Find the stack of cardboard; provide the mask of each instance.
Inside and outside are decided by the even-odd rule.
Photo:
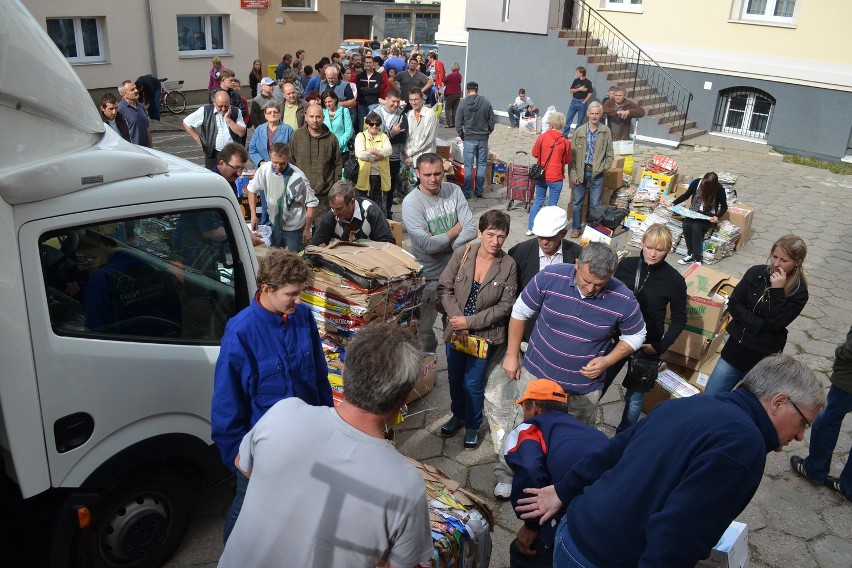
[[[687,321],[685,329],[661,358],[667,364],[665,380],[660,381],[646,398],[643,410],[647,413],[658,403],[674,396],[688,396],[703,391],[709,377],[718,360],[727,335],[725,331],[730,318],[727,309],[727,299],[739,280],[724,273],[695,263],[684,274],[687,286]]]
[[[737,192],[734,186],[737,182],[738,176],[732,174],[727,172],[720,172],[717,174],[719,182],[725,187],[726,195],[726,199],[729,205],[734,204],[737,200]]]
[[[323,344],[323,348],[329,367],[329,379],[335,391],[342,391],[341,373],[346,346],[360,329],[374,321],[393,322],[403,326],[414,324],[414,310],[420,305],[425,284],[421,267],[410,253],[393,244],[372,242],[356,243],[334,241],[327,247],[310,246],[305,249],[304,258],[313,271],[302,296],[303,302],[312,310]],[[421,380],[426,379],[434,369],[434,356],[429,360],[423,360]],[[432,389],[421,383],[418,393],[422,395]]]

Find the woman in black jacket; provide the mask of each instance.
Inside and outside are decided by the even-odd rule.
[[[623,258],[614,276],[632,290],[639,304],[646,326],[646,341],[641,348],[646,355],[657,357],[668,349],[684,329],[687,319],[686,311],[687,289],[684,279],[675,268],[668,264],[665,259],[672,246],[672,234],[664,224],[653,224],[643,236],[640,256]],[[625,405],[621,422],[616,429],[618,433],[636,424],[640,416],[644,400],[644,392],[628,389],[625,395]],[[612,382],[625,364],[626,358],[607,370],[604,391]],[[671,322],[667,330],[665,326],[667,306],[671,314]]]
[[[767,264],[757,265],[749,268],[729,298],[729,311],[732,319],[728,326],[729,338],[709,379],[704,394],[711,394],[730,391],[760,360],[771,354],[783,352],[787,337],[787,327],[800,313],[808,301],[807,281],[803,269],[803,262],[807,253],[807,246],[801,238],[793,234],[783,236],[774,243]]]
[[[702,263],[704,236],[708,229],[715,225],[728,209],[724,187],[719,183],[717,173],[708,171],[701,179],[692,180],[686,193],[672,202],[672,205],[677,205],[692,197],[689,210],[708,216],[710,220],[683,218],[683,232],[687,249],[687,256],[677,261],[679,264]]]

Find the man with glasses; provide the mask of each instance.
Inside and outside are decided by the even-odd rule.
[[[219,153],[228,143],[237,142],[246,134],[246,127],[239,109],[231,106],[229,94],[225,91],[221,90],[214,93],[213,103],[201,106],[182,121],[185,130],[203,150],[205,158],[205,167],[211,169],[219,163]]]
[[[594,567],[619,566],[694,566],[708,555],[731,522],[744,510],[760,485],[768,452],[779,452],[792,440],[802,441],[805,430],[826,403],[822,384],[804,364],[784,354],[767,356],[752,369],[734,391],[713,396],[696,396],[665,401],[637,425],[619,434],[601,449],[590,453],[550,487],[525,490],[532,496],[519,500],[517,510],[525,520],[539,518],[542,525],[561,510],[566,512],[558,525],[554,551],[554,565]]]
[[[349,241],[372,240],[370,241],[395,243],[395,239],[383,212],[377,204],[369,199],[355,196],[355,191],[351,183],[347,180],[340,180],[335,183],[329,192],[328,201],[331,210],[320,220],[316,232],[310,242],[311,245],[327,245],[334,239]]]

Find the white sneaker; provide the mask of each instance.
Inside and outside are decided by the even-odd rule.
[[[684,265],[693,263],[694,261],[691,256],[685,256],[677,261],[679,265]]]
[[[527,230],[525,234],[527,235],[525,236],[532,236],[534,234],[533,231],[529,230]]]
[[[502,499],[509,499],[511,496],[512,484],[503,482],[498,482],[494,489],[494,493],[495,497]]]

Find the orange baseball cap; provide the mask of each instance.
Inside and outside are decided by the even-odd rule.
[[[526,389],[521,398],[514,402],[514,404],[520,404],[527,400],[538,401],[545,401],[545,400],[568,403],[568,396],[559,384],[549,379],[537,379],[532,381],[527,385]]]

